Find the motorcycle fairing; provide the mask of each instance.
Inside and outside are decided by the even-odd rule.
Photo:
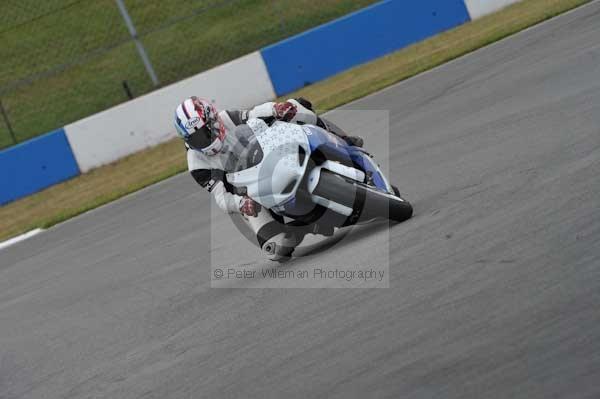
[[[391,187],[380,171],[378,167],[366,153],[360,148],[349,145],[342,139],[318,127],[310,125],[302,126],[309,141],[311,152],[322,151],[329,154],[333,154],[340,159],[345,159],[369,176],[371,176],[372,182],[377,188],[386,192],[392,192]]]

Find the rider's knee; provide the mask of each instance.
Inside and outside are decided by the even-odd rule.
[[[276,261],[282,261],[290,259],[295,249],[300,243],[303,237],[299,237],[295,234],[285,233],[279,233],[264,242],[261,247],[263,253],[269,260]]]

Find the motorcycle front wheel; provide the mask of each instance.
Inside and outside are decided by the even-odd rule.
[[[383,192],[365,184],[357,182],[335,173],[323,170],[320,177],[319,182],[313,193],[321,197],[353,209],[357,221],[373,219],[374,218],[383,218],[398,222],[402,222],[412,217],[413,211],[413,206],[399,195],[395,195]]]

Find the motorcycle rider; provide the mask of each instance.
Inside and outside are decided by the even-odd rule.
[[[303,239],[305,235],[285,228],[282,220],[276,220],[272,213],[247,196],[237,192],[235,187],[227,183],[226,173],[232,171],[231,160],[236,158],[233,152],[236,136],[233,131],[253,118],[269,124],[276,120],[300,124],[312,124],[326,126],[313,110],[310,102],[304,99],[290,99],[284,102],[268,102],[257,106],[250,110],[224,110],[219,112],[209,101],[193,96],[183,101],[175,110],[175,126],[178,133],[184,140],[187,153],[188,169],[197,183],[212,193],[219,208],[228,213],[240,213],[245,222],[255,235],[259,246],[271,260],[282,260],[290,257],[294,249]],[[333,132],[352,145],[362,146],[363,141],[361,137],[347,136],[340,132]]]

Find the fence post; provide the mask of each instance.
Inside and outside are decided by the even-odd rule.
[[[13,145],[18,143],[17,142],[16,137],[9,119],[5,109],[2,103],[1,98],[0,101],[0,113],[1,113],[8,130],[12,139],[13,143]]]
[[[129,14],[123,0],[115,0],[126,25],[133,40],[136,46],[138,52],[148,74],[154,85],[154,86],[158,86],[160,82],[159,81],[151,62],[138,36],[137,31]]]
[[[273,5],[271,8],[277,15],[279,20],[279,24],[280,30],[284,38],[285,38],[286,31],[286,27],[283,15],[283,10],[281,6],[280,5],[280,0],[273,0]]]

